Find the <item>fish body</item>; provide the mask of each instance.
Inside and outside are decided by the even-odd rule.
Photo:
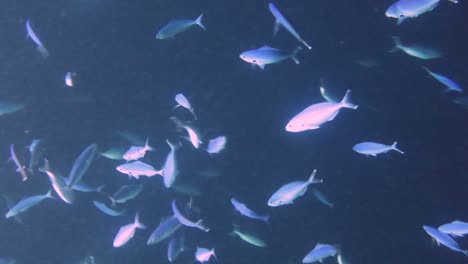
[[[174,37],[174,36],[187,30],[196,25],[200,27],[206,31],[206,29],[202,23],[203,14],[202,13],[199,17],[194,20],[184,19],[175,19],[170,21],[170,22],[160,29],[156,36],[157,39],[165,39]]]
[[[29,163],[28,170],[29,173],[33,174],[35,168],[38,164],[45,150],[44,146],[43,145],[43,141],[41,140],[34,139],[30,145],[29,147],[30,157]]]
[[[322,182],[322,180],[315,180],[316,170],[314,170],[307,181],[297,181],[289,183],[284,185],[273,194],[268,201],[268,206],[272,207],[276,207],[291,204],[299,197],[305,194],[309,185]]]
[[[141,176],[151,177],[158,174],[159,175],[163,175],[163,170],[157,170],[152,166],[148,164],[144,163],[140,161],[133,161],[135,162],[131,162],[120,165],[116,167],[117,171],[122,172],[120,173],[126,174],[137,179]]]
[[[134,184],[132,185],[125,185],[120,188],[116,192],[111,199],[113,203],[124,203],[136,197],[142,192],[143,188],[143,184]]]
[[[49,56],[49,52],[48,51],[37,35],[35,33],[32,28],[30,24],[30,20],[28,19],[27,18],[26,25],[27,37],[30,37],[37,46],[36,48],[39,53],[45,58]]]
[[[197,228],[205,232],[207,232],[211,229],[207,227],[204,224],[203,220],[199,220],[196,222],[194,222],[188,219],[183,215],[182,215],[180,211],[177,207],[175,200],[173,200],[171,204],[174,216],[179,220],[182,225],[194,228]]]
[[[432,72],[428,68],[424,67],[425,70],[434,78],[445,86],[447,87],[447,91],[450,91],[463,92],[463,90],[460,85],[455,82],[452,80],[440,74]]]
[[[339,250],[335,247],[331,245],[323,244],[318,243],[315,248],[306,255],[303,260],[303,264],[304,263],[323,262],[324,259],[330,257],[337,255],[338,251]]]
[[[169,216],[171,217],[163,218],[161,221],[159,225],[152,233],[149,238],[147,242],[147,245],[153,245],[158,243],[168,238],[174,234],[182,225],[180,221],[174,216]]]
[[[182,107],[186,109],[191,112],[192,116],[193,114],[194,119],[198,119],[197,118],[194,112],[194,109],[191,104],[185,96],[181,93],[178,94],[174,97],[176,98],[174,98],[177,103],[177,104],[175,107],[175,108],[180,107]]]
[[[240,202],[235,198],[231,198],[231,203],[235,209],[243,215],[249,217],[249,218],[259,220],[267,223],[269,221],[270,215],[261,215],[248,208],[246,205]]]
[[[195,253],[195,259],[201,263],[209,262],[208,261],[210,260],[211,256],[214,256],[215,258],[215,249],[210,249],[197,247],[197,249]]]
[[[139,214],[137,213],[135,217],[135,219],[133,223],[125,225],[120,228],[113,242],[113,246],[116,247],[120,247],[124,245],[133,237],[136,230],[137,229],[144,229],[147,227],[140,222],[139,221]]]
[[[88,146],[79,156],[75,161],[71,170],[69,174],[69,181],[67,185],[67,187],[71,187],[75,184],[81,181],[82,178],[94,160],[97,153],[97,145],[95,144],[91,144],[93,145]]]
[[[12,114],[21,110],[24,109],[25,105],[21,103],[17,103],[12,101],[4,100],[0,100],[0,116],[10,114]]]
[[[52,190],[49,190],[47,194],[43,195],[39,195],[28,197],[24,199],[19,202],[14,206],[6,213],[5,218],[8,218],[13,217],[17,215],[26,211],[32,207],[38,204],[44,200],[48,198],[53,198],[52,195]]]
[[[439,226],[438,229],[439,231],[450,235],[458,237],[462,237],[468,234],[468,223],[456,220],[456,221]]]
[[[398,149],[397,146],[397,142],[395,142],[391,145],[385,145],[380,143],[370,142],[364,142],[362,143],[356,144],[353,148],[354,151],[365,155],[376,156],[379,154],[386,153],[392,150],[396,151],[402,154],[404,154],[404,152]]]
[[[164,180],[164,184],[166,188],[170,188],[174,183],[179,172],[177,168],[177,161],[175,155],[176,151],[178,147],[172,144],[171,142],[167,141],[167,143],[171,149],[168,155],[167,155],[165,163],[162,171],[162,175]]]
[[[225,136],[219,136],[215,138],[209,140],[206,150],[209,154],[216,154],[222,151],[225,147],[227,140]]]
[[[16,171],[21,174],[22,180],[22,181],[26,181],[28,178],[28,177],[25,166],[21,164],[21,162],[18,157],[14,149],[14,145],[12,143],[10,146],[10,157],[11,159],[15,164],[17,168]]]
[[[409,55],[417,58],[426,60],[435,59],[439,58],[443,56],[443,53],[433,48],[425,46],[417,45],[418,44],[405,45],[402,43],[399,37],[395,37],[391,38],[393,39],[395,46],[390,52],[394,52],[400,50]]]
[[[105,186],[106,185],[101,185],[96,187],[92,187],[88,185],[82,181],[80,181],[71,187],[73,190],[81,192],[85,192],[89,193],[92,192],[96,192],[98,193],[102,191]],[[68,179],[63,178],[65,179],[65,181],[66,183]]]
[[[348,90],[341,102],[324,102],[312,105],[308,107],[293,117],[287,124],[285,128],[289,132],[302,132],[302,131],[318,129],[322,124],[332,120],[338,115],[339,111],[343,108],[357,109],[358,106],[350,103],[349,100],[351,90]]]
[[[301,63],[297,58],[297,54],[301,49],[300,47],[296,48],[293,52],[288,52],[278,49],[267,46],[263,46],[257,49],[248,50],[240,54],[241,59],[247,62],[258,66],[262,69],[264,69],[265,65],[270,64],[277,63],[290,58],[297,64]]]
[[[59,197],[65,202],[69,204],[73,204],[75,200],[75,191],[71,188],[66,188],[67,184],[64,179],[64,178],[54,174],[52,171],[48,170],[43,170],[46,175],[48,176],[53,188]]]
[[[120,216],[124,214],[125,212],[125,210],[119,211],[114,210],[108,207],[104,204],[96,201],[93,201],[94,206],[102,212],[110,216]]]
[[[468,256],[468,251],[466,250],[461,249],[460,245],[451,237],[447,234],[440,231],[430,226],[423,226],[423,228],[426,232],[429,235],[436,241],[438,245],[442,245],[441,244],[450,249],[464,254]]]
[[[153,151],[153,149],[150,145],[149,147],[148,137],[144,146],[131,146],[130,149],[125,152],[122,156],[123,159],[127,161],[131,161],[140,159],[144,157],[147,151]]]
[[[192,127],[184,125],[185,126],[181,126],[185,129],[189,136],[188,140],[190,141],[193,146],[197,149],[199,148],[200,144],[202,144],[202,142],[199,137],[198,134]]]
[[[167,255],[169,262],[172,262],[176,260],[180,254],[186,250],[185,245],[185,236],[181,235],[182,236],[177,236],[173,238],[169,241],[168,246]]]
[[[267,243],[256,235],[248,232],[242,231],[240,230],[239,226],[235,225],[233,230],[232,233],[240,238],[244,241],[252,245],[259,247],[267,247]]]

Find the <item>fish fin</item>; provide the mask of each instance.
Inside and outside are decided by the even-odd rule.
[[[280,23],[279,20],[275,20],[274,26],[273,29],[273,36],[275,36],[278,32],[280,27]]]
[[[144,148],[145,146],[146,150],[150,151],[154,151],[155,149],[149,145],[149,139],[147,136],[146,142]]]
[[[197,120],[197,116],[196,116],[193,108],[190,108],[189,110],[193,116],[195,120]]]
[[[135,224],[136,228],[144,229],[148,228],[145,225],[140,222],[139,217],[139,212],[137,212],[135,216],[134,222],[134,226]]]
[[[202,23],[203,14],[204,13],[200,14],[198,18],[195,20],[195,24],[199,26],[206,31],[206,29],[204,25]]]
[[[398,149],[397,146],[397,142],[394,142],[391,147],[392,149],[402,154],[404,154],[404,152]]]
[[[320,183],[323,181],[321,180],[316,180],[315,177],[317,171],[315,168],[309,177],[309,178],[307,182],[309,184],[316,183]]]
[[[280,49],[276,49],[269,46],[267,45],[265,45],[261,47],[257,50],[278,50]]]
[[[39,46],[37,46],[36,50],[41,54],[44,59],[48,57],[49,56],[49,52],[48,51],[45,47],[46,46],[41,45]]]
[[[309,50],[313,48],[308,44],[308,43],[301,39],[301,43],[309,49]]]
[[[394,47],[388,52],[392,53],[396,52],[400,50],[402,45],[400,38],[401,37],[393,36],[392,39],[394,43]]]
[[[371,156],[376,157],[378,155],[376,154],[368,154]]]
[[[320,126],[314,125],[310,125],[308,126],[307,126],[309,130],[312,130],[320,128]]]
[[[357,109],[358,107],[358,106],[353,104],[349,102],[349,98],[351,94],[351,90],[347,90],[347,91],[345,95],[340,104],[344,107],[347,108],[353,109]]]
[[[300,46],[298,47],[293,51],[291,55],[291,59],[295,61],[294,62],[297,64],[300,64],[300,62],[297,57],[298,52],[303,49]]]
[[[258,65],[263,71],[265,67],[265,65],[263,64],[255,64]]]
[[[400,16],[397,21],[397,24],[400,25],[403,23],[406,18],[407,17],[401,16]]]
[[[52,192],[53,194],[52,189],[49,189],[47,193],[45,195],[46,198],[48,198],[56,199],[57,198],[53,197]]]

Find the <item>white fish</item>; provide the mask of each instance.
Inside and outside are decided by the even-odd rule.
[[[156,36],[157,39],[162,39],[171,38],[178,34],[183,32],[187,30],[196,25],[197,25],[206,31],[206,29],[202,23],[203,14],[200,14],[195,20],[183,19],[176,19],[172,20],[166,25],[160,29]]]
[[[392,37],[392,38],[394,42],[395,46],[390,52],[395,52],[399,50],[400,50],[409,55],[417,58],[426,60],[439,58],[443,56],[443,55],[444,54],[437,50],[430,47],[418,45],[416,44],[406,45],[402,44],[402,43],[399,37]]]
[[[144,163],[140,161],[136,161],[128,163],[127,163],[120,165],[116,167],[117,171],[122,172],[120,173],[126,174],[137,179],[141,176],[151,177],[158,174],[162,176],[163,174],[163,170],[156,170],[155,168],[148,164]]]
[[[14,149],[14,145],[12,143],[10,146],[10,157],[11,159],[15,164],[17,168],[16,171],[21,174],[22,178],[22,181],[26,181],[28,178],[28,176],[26,172],[26,167],[23,165],[21,163]]]
[[[43,170],[43,172],[47,174],[51,182],[53,188],[59,197],[65,202],[69,204],[73,204],[75,200],[75,193],[73,189],[71,188],[67,188],[67,185],[63,178],[59,176],[57,176],[52,172],[49,170]]]
[[[52,190],[49,190],[46,195],[41,195],[31,196],[24,199],[19,202],[14,206],[6,213],[5,218],[8,218],[13,217],[17,215],[26,211],[32,207],[38,204],[44,200],[48,198],[53,198],[52,194]]]
[[[34,173],[34,170],[42,156],[43,152],[44,154],[45,149],[43,146],[43,141],[34,139],[30,145],[29,148],[30,155],[30,159],[28,168],[28,172],[32,174]]]
[[[315,177],[317,171],[314,170],[307,181],[297,181],[289,183],[284,185],[280,188],[272,195],[268,201],[268,206],[272,207],[276,207],[284,205],[292,204],[296,198],[303,196],[307,190],[307,189],[310,184],[321,183],[323,180],[316,180]]]
[[[206,151],[210,154],[216,154],[222,151],[225,147],[227,140],[225,136],[218,136],[218,137],[211,139],[210,139],[206,148]]]
[[[398,18],[398,24],[400,24],[407,18],[414,18],[420,15],[433,10],[438,4],[440,0],[399,0],[391,5],[386,11],[386,16],[392,18]]]
[[[428,68],[424,67],[423,67],[431,76],[441,83],[447,87],[447,91],[450,91],[463,92],[463,90],[460,85],[455,82],[452,80],[440,74],[432,72]]]
[[[24,109],[25,105],[24,104],[11,101],[2,99],[0,99],[0,116],[8,114],[12,114],[21,110]]]
[[[201,263],[204,263],[209,261],[211,257],[212,256],[216,258],[215,254],[215,250],[214,248],[210,250],[211,249],[197,247],[197,249],[195,253],[195,259]]]
[[[364,142],[362,143],[356,144],[353,148],[353,150],[361,154],[375,156],[382,153],[386,153],[392,150],[396,151],[402,154],[404,154],[404,152],[398,149],[397,146],[397,142],[395,142],[391,145],[385,145],[380,143],[370,142]]]
[[[297,57],[298,52],[303,48],[299,47],[294,50],[295,51],[289,52],[285,51],[275,48],[268,46],[263,46],[257,49],[249,50],[245,51],[240,54],[240,58],[245,61],[254,65],[256,65],[263,69],[265,68],[265,65],[277,63],[290,58],[297,64],[300,63]]]
[[[448,248],[454,251],[456,251],[464,254],[468,257],[468,250],[463,250],[457,242],[451,237],[445,233],[442,232],[430,226],[429,226],[424,225],[423,228],[429,236],[430,235],[437,243],[437,245],[443,245]]]
[[[144,229],[147,227],[146,226],[139,222],[139,214],[137,213],[135,217],[134,222],[121,227],[115,238],[113,242],[113,246],[116,247],[120,247],[127,243],[134,235],[135,231],[138,227],[140,229]]]
[[[172,206],[172,210],[174,215],[180,222],[182,224],[189,227],[197,228],[205,232],[207,232],[211,229],[204,225],[204,221],[203,220],[199,220],[196,222],[194,222],[188,219],[183,215],[181,213],[179,209],[177,208],[175,200],[173,200],[171,206]]]
[[[153,149],[150,145],[149,147],[148,137],[144,146],[131,146],[130,149],[125,152],[122,156],[123,159],[127,161],[137,160],[144,157],[147,151],[153,151]]]
[[[348,90],[345,95],[341,102],[325,102],[311,105],[299,113],[291,119],[285,127],[286,131],[291,132],[300,132],[308,130],[318,129],[322,124],[332,120],[338,115],[339,111],[343,108],[357,109],[358,105],[354,105],[349,102],[349,98],[352,90]]]
[[[37,46],[37,48],[36,48],[41,55],[45,58],[49,56],[49,52],[48,51],[44,45],[35,33],[31,27],[29,18],[28,20],[27,18],[26,25],[27,37],[30,37]]]
[[[192,114],[195,120],[197,119],[196,114],[195,116],[194,110],[187,98],[181,93],[180,93],[175,96],[175,100],[178,104],[175,107],[175,108],[180,107],[182,107],[190,111]]]
[[[93,201],[93,203],[97,209],[98,209],[104,213],[110,216],[120,216],[124,214],[125,212],[125,210],[119,211],[114,210],[108,207],[104,204],[96,201]]]
[[[175,155],[176,149],[177,151],[178,146],[173,145],[172,143],[167,140],[168,141],[166,141],[170,148],[171,149],[169,153],[166,158],[166,160],[164,166],[162,170],[162,175],[164,180],[164,184],[166,188],[170,188],[174,183],[179,172],[177,168],[177,163]]]
[[[330,257],[337,255],[339,252],[337,248],[331,245],[323,244],[318,243],[312,251],[311,251],[304,257],[303,262],[304,263],[323,262],[324,259]]]
[[[468,223],[456,220],[450,223],[442,225],[439,228],[438,226],[438,230],[444,233],[454,236],[458,237],[462,237],[468,234]]]
[[[201,144],[203,143],[200,139],[197,132],[192,128],[189,126],[183,125],[185,126],[182,126],[186,131],[188,133],[189,137],[188,139],[195,148],[198,149],[200,145]]]
[[[72,72],[67,72],[65,75],[65,85],[69,87],[73,87],[74,85],[74,78],[76,75],[76,73]]]

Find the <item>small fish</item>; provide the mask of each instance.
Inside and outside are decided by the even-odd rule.
[[[338,254],[338,249],[335,247],[331,245],[323,244],[318,243],[312,251],[311,251],[304,257],[303,262],[304,263],[323,262],[324,259],[330,257],[334,256]]]
[[[285,128],[287,132],[302,132],[302,131],[318,129],[322,124],[332,120],[338,115],[339,111],[343,108],[357,109],[359,107],[349,102],[349,98],[352,90],[348,90],[345,95],[341,102],[325,102],[311,105],[293,117],[288,123]]]
[[[354,151],[365,155],[376,156],[379,154],[386,153],[392,150],[396,151],[402,154],[404,154],[404,152],[398,149],[397,146],[397,142],[395,142],[391,145],[385,145],[380,143],[370,142],[364,142],[362,143],[356,144],[353,148]]]
[[[249,217],[249,218],[259,220],[268,223],[270,216],[271,215],[261,215],[255,212],[250,209],[244,204],[240,202],[236,199],[235,198],[231,198],[231,203],[236,210],[242,215]]]
[[[468,234],[468,223],[456,220],[450,223],[445,224],[438,227],[438,230],[444,233],[457,237],[462,237]]]
[[[123,159],[127,161],[137,160],[143,158],[145,155],[147,151],[153,151],[154,149],[150,146],[149,145],[148,139],[147,137],[145,145],[143,147],[139,146],[131,146],[130,149],[125,152],[122,156]]]
[[[17,168],[16,171],[21,174],[22,178],[22,181],[26,181],[28,178],[28,176],[26,172],[26,167],[23,165],[21,163],[14,149],[14,145],[12,143],[10,146],[10,151],[11,159],[15,164]]]
[[[0,100],[0,116],[10,114],[12,114],[21,110],[25,108],[25,105],[23,104],[7,100],[1,99]]]
[[[423,67],[431,76],[441,83],[447,87],[447,92],[451,91],[462,92],[463,92],[463,90],[460,85],[459,85],[450,79],[440,74],[432,72],[428,68],[424,67]]]
[[[170,22],[160,29],[156,36],[157,39],[165,39],[174,37],[174,36],[187,30],[196,25],[197,25],[206,31],[206,29],[202,23],[203,14],[202,13],[199,17],[194,20],[184,19],[175,19],[170,21]]]
[[[56,176],[51,170],[50,172],[50,167],[46,169],[42,170],[49,178],[51,182],[53,188],[59,197],[65,202],[69,204],[73,204],[75,200],[75,193],[73,189],[72,188],[68,188],[66,187],[67,185],[63,178],[59,176]],[[49,167],[48,165],[45,167]]]
[[[276,207],[284,205],[293,204],[294,200],[301,196],[305,194],[309,185],[312,184],[320,183],[323,181],[315,179],[316,170],[314,170],[307,181],[297,181],[289,183],[284,185],[275,192],[268,201],[268,206],[272,207]]]
[[[457,104],[464,107],[464,108],[468,108],[468,96],[460,96],[462,97],[458,97],[454,99],[453,98],[453,103]]]
[[[74,85],[74,78],[76,75],[76,73],[74,72],[67,72],[65,75],[65,85],[69,87],[73,87]]]
[[[110,197],[113,204],[118,203],[124,203],[135,198],[142,192],[143,188],[143,184],[134,184],[132,185],[125,185],[119,188],[113,196],[114,197]]]
[[[144,163],[140,161],[135,161],[133,162],[127,163],[120,165],[116,167],[117,171],[121,172],[121,173],[129,175],[131,177],[135,177],[137,180],[141,176],[151,177],[155,175],[163,175],[163,170],[156,170],[155,168],[148,164]]]
[[[175,96],[175,101],[177,102],[177,106],[176,104],[175,108],[180,107],[182,107],[190,111],[196,121],[197,118],[195,114],[194,109],[191,105],[187,98],[181,93],[180,93]]]
[[[147,227],[139,221],[139,214],[137,213],[135,217],[134,222],[121,227],[115,238],[113,242],[113,246],[116,247],[120,247],[126,244],[134,235],[136,229],[144,229]]]
[[[177,161],[175,155],[178,146],[173,145],[172,143],[167,140],[168,141],[166,141],[170,148],[171,149],[168,155],[167,155],[165,163],[162,171],[162,175],[164,180],[164,184],[166,188],[170,188],[174,183],[179,172],[177,168]]]
[[[173,238],[169,241],[168,246],[167,255],[169,262],[172,262],[176,260],[180,254],[184,252],[186,249],[185,240],[185,236],[183,235],[179,236],[177,236]]]
[[[187,134],[188,132],[189,137],[187,138],[196,149],[198,149],[200,145],[201,144],[203,143],[200,139],[197,132],[191,127],[186,125],[185,125],[181,127],[186,130]]]
[[[415,44],[409,45],[403,45],[399,37],[392,37],[392,38],[394,42],[395,46],[390,52],[395,52],[399,50],[400,50],[409,55],[417,58],[426,60],[435,59],[439,58],[443,56],[443,55],[444,54],[437,50],[430,47],[423,46]]]
[[[461,249],[460,245],[452,238],[448,235],[430,226],[429,226],[424,225],[423,228],[426,232],[428,234],[436,241],[438,245],[443,245],[452,250],[455,251],[462,253],[468,256],[468,250],[465,250]]]
[[[52,190],[49,190],[45,195],[41,195],[31,196],[24,199],[19,202],[14,206],[6,213],[5,218],[8,218],[13,217],[30,209],[30,208],[35,206],[44,200],[48,198],[53,198],[52,194]]]
[[[234,235],[238,236],[240,238],[244,241],[252,245],[259,247],[267,247],[267,243],[256,235],[255,234],[243,231],[241,231],[239,226],[235,225],[233,225],[233,230],[231,234]]]
[[[182,225],[180,221],[173,215],[172,216],[163,218],[161,219],[160,223],[157,228],[153,231],[148,240],[147,242],[147,246],[156,244],[168,238],[174,234]]]
[[[302,38],[289,22],[277,8],[273,3],[269,3],[269,9],[272,14],[275,18],[274,33],[275,34],[278,32],[280,25],[282,26],[292,35],[300,42],[309,49],[312,49],[312,47],[302,39]]]
[[[216,258],[215,254],[215,250],[214,248],[210,250],[211,249],[197,247],[197,249],[195,253],[195,259],[201,263],[204,263],[209,261],[211,257],[212,256]]]
[[[263,46],[257,49],[248,50],[240,54],[241,59],[247,62],[258,66],[263,70],[267,64],[271,64],[280,62],[289,58],[291,58],[296,64],[300,63],[297,57],[297,53],[303,48],[297,47],[294,51],[290,52],[286,52],[282,50],[274,48],[267,46]]]
[[[94,206],[104,213],[110,216],[120,216],[124,214],[125,214],[125,210],[119,211],[114,210],[108,207],[104,204],[97,201],[93,201]]]
[[[115,160],[122,160],[122,157],[126,151],[125,149],[121,148],[111,148],[103,152],[102,152],[98,154],[108,159]]]
[[[69,181],[67,185],[67,187],[71,187],[75,184],[81,181],[82,178],[94,160],[97,152],[97,146],[96,144],[92,144],[85,149],[75,161],[71,170],[69,174]]]
[[[206,151],[210,154],[216,154],[222,151],[225,147],[227,140],[225,136],[218,136],[218,137],[211,139],[210,139],[206,148]]]
[[[340,254],[338,255],[337,256],[337,263],[340,264],[351,264]]]
[[[331,208],[335,207],[334,206],[334,204],[321,192],[317,189],[316,188],[312,188],[312,192],[317,199],[323,204]]]
[[[45,58],[46,58],[49,56],[49,52],[48,51],[44,45],[35,33],[31,27],[29,18],[28,20],[27,18],[26,25],[27,37],[30,37],[37,46],[36,48],[39,53]]]
[[[29,163],[28,170],[29,173],[33,174],[35,168],[38,164],[45,150],[43,146],[43,141],[35,139],[34,139],[30,145],[29,147],[30,157]]]
[[[180,223],[186,226],[190,227],[197,228],[205,232],[207,232],[211,229],[207,227],[204,224],[203,220],[198,220],[197,222],[193,222],[185,217],[184,214],[183,216],[177,207],[174,199],[172,202],[172,208],[174,216],[180,221]]]

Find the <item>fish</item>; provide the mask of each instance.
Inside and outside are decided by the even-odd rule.
[[[64,178],[55,175],[50,169],[51,168],[47,168],[41,171],[43,172],[48,176],[53,188],[57,194],[64,202],[69,204],[73,204],[76,198],[74,190],[72,188],[68,188],[66,187],[67,185],[64,179]],[[48,165],[45,167],[49,167]]]
[[[15,163],[16,167],[17,167],[16,172],[20,173],[21,177],[22,177],[22,181],[26,181],[28,178],[28,177],[25,166],[21,164],[21,162],[16,154],[15,150],[14,149],[14,144],[11,144],[10,147],[10,155],[11,160]]]
[[[287,132],[300,132],[310,130],[318,129],[322,124],[332,120],[338,115],[339,111],[343,108],[357,109],[359,107],[349,102],[349,98],[352,90],[348,90],[345,95],[341,102],[324,102],[316,104],[311,105],[293,117],[287,124],[285,128]]]
[[[426,60],[435,59],[441,58],[443,55],[443,53],[433,48],[416,44],[406,45],[402,44],[402,43],[399,37],[392,37],[393,41],[395,45],[394,48],[389,52],[395,52],[400,50],[409,55],[417,58]]]
[[[197,116],[195,114],[194,109],[191,104],[188,100],[182,93],[178,93],[174,98],[177,103],[177,104],[174,108],[182,107],[188,110],[193,116],[195,120],[197,120]]]
[[[451,101],[455,104],[457,104],[464,107],[464,108],[468,108],[468,96],[460,96],[462,97],[458,97],[452,100],[454,101]]]
[[[72,187],[75,184],[81,181],[81,180],[95,158],[95,157],[97,153],[97,146],[96,144],[92,144],[86,148],[79,156],[75,161],[71,170],[69,174],[69,181],[67,185],[68,188]]]
[[[117,211],[112,209],[108,207],[104,204],[97,201],[93,201],[94,206],[101,211],[106,214],[110,216],[120,216],[125,214],[125,210]]]
[[[212,256],[216,258],[215,253],[215,249],[210,249],[197,247],[195,254],[195,259],[201,263],[204,263],[209,261],[211,257]]]
[[[313,250],[308,253],[304,258],[302,262],[304,263],[323,262],[324,259],[330,257],[337,255],[339,252],[337,248],[331,245],[323,244],[318,243]]]
[[[400,0],[390,5],[390,6],[386,11],[386,16],[390,18],[398,18],[398,25],[400,25],[405,19],[410,18],[414,18],[431,11],[437,6],[440,0]]]
[[[135,161],[133,162],[127,163],[120,165],[116,167],[116,170],[124,174],[126,174],[137,179],[141,176],[151,177],[155,175],[159,175],[163,176],[163,170],[157,170],[152,166],[143,162],[139,161]]]
[[[304,195],[307,189],[310,184],[322,183],[322,180],[315,179],[315,177],[317,170],[314,170],[307,181],[297,181],[289,183],[284,185],[280,188],[272,195],[268,201],[268,206],[275,207],[292,204],[294,200]]]
[[[236,210],[242,215],[246,216],[249,218],[259,220],[268,223],[270,218],[270,215],[266,214],[267,215],[261,215],[255,212],[250,209],[244,204],[240,202],[235,198],[233,198],[235,197],[231,198],[231,203]]]
[[[404,154],[404,152],[397,148],[397,142],[395,142],[391,145],[385,145],[380,143],[370,142],[364,142],[362,143],[356,144],[353,148],[354,151],[361,154],[373,156],[377,156],[379,154],[386,153],[392,150],[396,151],[402,154]]]
[[[169,262],[172,262],[176,260],[181,253],[183,253],[186,249],[185,235],[181,235],[173,238],[169,241],[168,246],[167,255]]]
[[[267,247],[267,243],[256,235],[255,234],[243,231],[241,231],[239,226],[235,225],[233,225],[233,230],[231,234],[232,235],[238,236],[240,238],[244,241],[250,244],[259,247],[263,247],[261,248]]]
[[[132,185],[125,185],[119,188],[113,196],[114,197],[110,197],[111,200],[113,205],[116,203],[124,203],[130,200],[135,198],[142,192],[143,188],[143,184],[134,184]]]
[[[141,137],[135,133],[130,131],[116,131],[117,134],[121,137],[129,142],[133,145],[136,145],[141,146],[145,144],[145,139]]]
[[[456,220],[456,221],[439,226],[438,229],[441,232],[457,237],[464,237],[467,233],[468,235],[468,223]]]
[[[216,154],[224,150],[227,140],[225,136],[218,136],[218,137],[211,139],[210,139],[206,148],[206,151],[210,154]]]
[[[447,234],[440,231],[430,226],[424,225],[423,228],[429,236],[430,236],[436,241],[438,245],[443,245],[448,248],[454,251],[462,253],[468,256],[468,250],[465,250],[461,249],[460,245],[451,237]]]
[[[301,62],[297,59],[297,53],[303,48],[299,47],[291,52],[287,52],[279,49],[268,46],[262,46],[261,48],[255,49],[245,51],[240,54],[240,58],[245,61],[254,65],[256,65],[263,69],[266,67],[264,65],[277,63],[290,58],[297,64]]]
[[[105,187],[105,185],[100,185],[96,187],[92,187],[88,185],[82,181],[80,181],[71,187],[73,190],[81,192],[88,192],[86,193],[95,192],[100,193]],[[68,183],[68,179],[66,178],[64,178],[65,182]]]
[[[324,82],[322,78],[320,81],[320,91],[321,95],[326,101],[331,102],[336,102],[337,100],[328,94],[325,88]]]
[[[65,85],[69,87],[73,87],[74,85],[74,78],[76,75],[76,73],[72,72],[67,72],[65,75]]]
[[[52,194],[52,190],[51,189],[44,195],[37,195],[28,197],[23,199],[14,206],[6,213],[5,218],[8,218],[13,217],[24,212],[37,205],[44,200],[48,198],[53,198]]]
[[[125,149],[121,148],[110,148],[105,151],[98,154],[108,159],[115,160],[122,160],[122,157],[126,151]]]
[[[200,14],[195,20],[183,19],[176,19],[172,20],[167,24],[160,29],[156,35],[157,40],[158,39],[165,39],[174,37],[174,36],[187,30],[196,25],[200,27],[204,30],[206,31],[205,27],[202,23],[203,14]]]
[[[278,31],[280,26],[282,26],[292,35],[300,42],[310,50],[312,47],[306,42],[302,39],[302,38],[289,22],[277,8],[274,4],[270,2],[269,5],[269,9],[272,14],[275,18],[274,33],[275,35]]]
[[[207,232],[211,229],[204,225],[204,221],[202,220],[198,220],[197,222],[193,222],[185,217],[186,216],[182,215],[180,211],[177,207],[175,200],[173,200],[171,206],[172,206],[172,210],[174,215],[180,222],[182,224],[189,227],[197,228],[205,232]]]
[[[43,141],[41,140],[33,139],[32,142],[29,147],[30,157],[28,169],[28,173],[33,174],[35,168],[38,164],[42,156],[45,151],[45,149],[43,146]]]
[[[138,214],[137,212],[135,217],[134,222],[121,227],[118,232],[114,239],[113,243],[113,247],[120,247],[124,245],[134,236],[136,229],[146,229],[146,226],[142,224],[139,220],[139,212]]]
[[[432,72],[428,68],[424,67],[423,67],[431,76],[441,83],[447,87],[447,92],[451,91],[462,92],[463,92],[463,90],[460,85],[455,82],[452,80],[440,74]]]
[[[38,37],[33,30],[30,24],[30,20],[28,19],[26,20],[26,24],[27,38],[30,37],[37,46],[36,48],[39,53],[45,58],[49,57],[49,53],[46,47],[45,46]]]
[[[5,202],[7,209],[9,210],[15,205],[13,201],[8,195],[4,194],[1,194],[2,198]],[[17,215],[13,217],[16,222],[20,224],[24,224],[23,217],[22,219],[21,215]],[[1,264],[1,261],[0,263]]]
[[[145,145],[143,147],[139,146],[131,146],[122,156],[123,159],[127,161],[139,160],[140,159],[144,157],[147,151],[153,151],[154,149],[150,146],[149,145],[148,139],[147,137]]]
[[[177,163],[175,155],[178,146],[174,145],[170,142],[167,139],[166,141],[170,148],[171,149],[169,153],[166,158],[164,166],[162,171],[162,175],[164,180],[164,184],[166,188],[170,188],[174,183],[179,172],[177,168]]]
[[[185,138],[190,141],[193,146],[197,149],[198,149],[203,142],[200,139],[197,132],[191,127],[186,125],[182,126],[182,128],[184,128],[188,134],[189,136],[189,138]]]
[[[317,189],[316,188],[312,188],[312,192],[317,199],[318,200],[323,204],[331,208],[335,207],[334,206],[334,204],[330,201],[329,200],[324,194]]]
[[[25,108],[25,105],[21,103],[18,103],[13,101],[2,99],[0,99],[0,116],[4,115],[11,114],[15,113]]]
[[[172,216],[166,217],[161,219],[160,223],[156,229],[152,232],[147,242],[148,246],[156,244],[172,236],[182,225],[180,221],[173,215]]]

